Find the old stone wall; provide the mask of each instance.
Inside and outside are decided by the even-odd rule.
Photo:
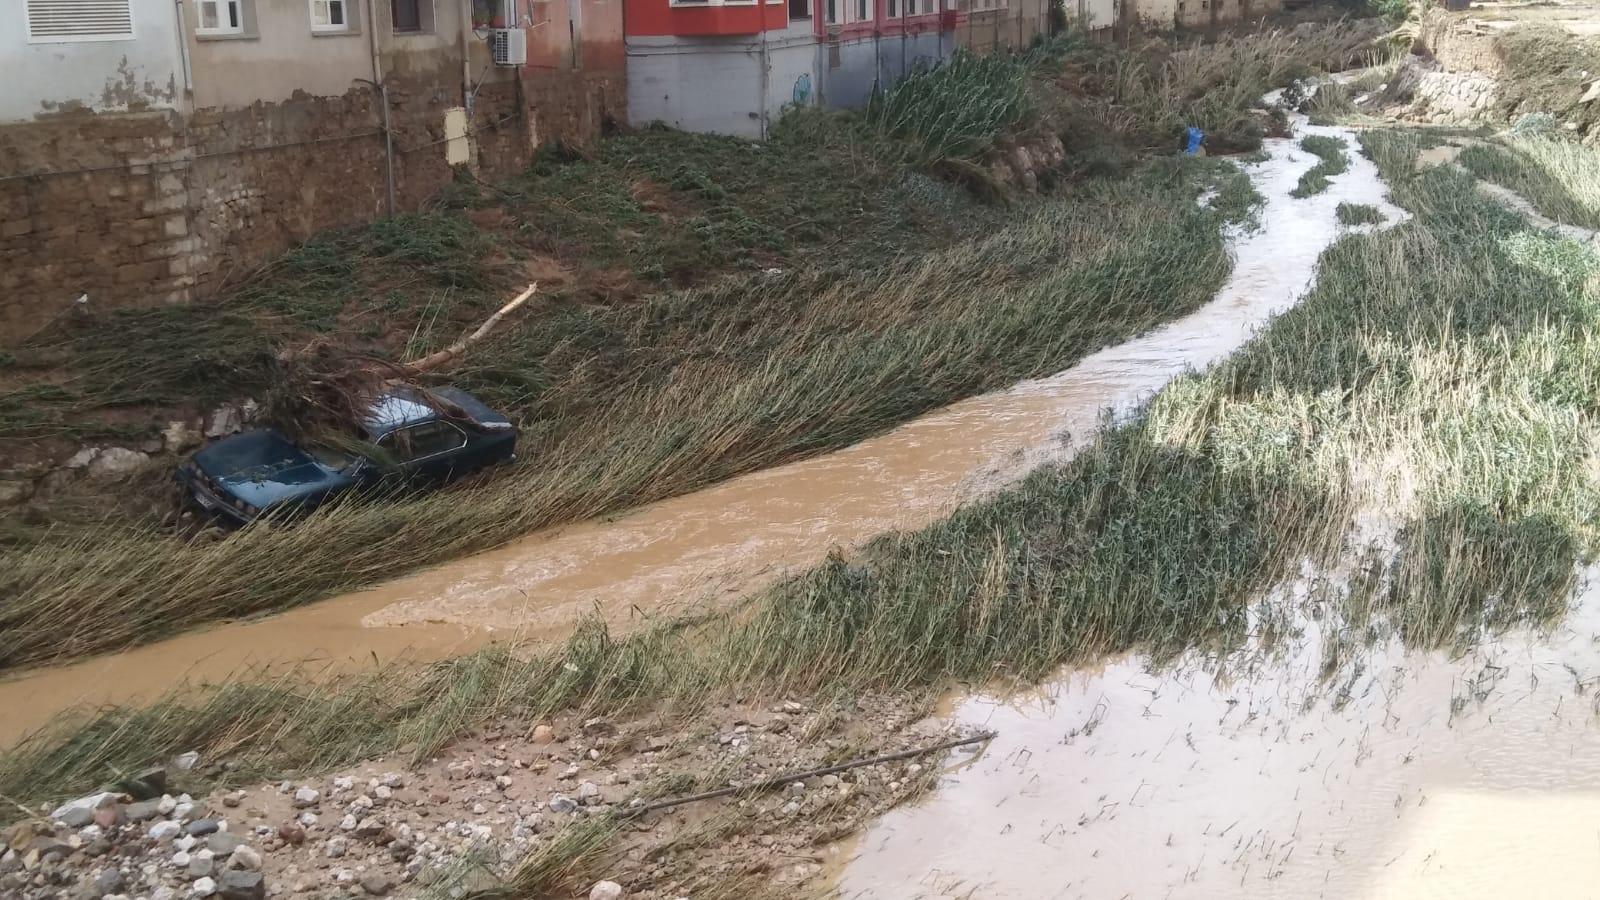
[[[565,70],[542,72],[524,82],[523,87],[536,141],[540,144],[555,143],[582,145],[588,144],[613,125],[626,122],[627,84],[625,73],[619,69],[607,71]]]
[[[238,109],[75,115],[0,126],[0,345],[14,345],[71,310],[75,298],[87,293],[91,310],[181,302],[214,294],[272,257],[326,228],[360,224],[385,214],[386,166],[380,103],[371,88],[357,86],[340,97],[305,96]],[[536,136],[586,141],[599,131],[609,104],[624,102],[621,76],[552,71],[537,75],[520,87],[515,80],[491,81],[474,95],[465,166],[487,180],[508,177],[528,165]],[[460,103],[448,77],[390,78],[390,114],[395,146],[394,176],[399,209],[414,209],[456,177],[448,153],[462,147],[446,135],[446,113]]]

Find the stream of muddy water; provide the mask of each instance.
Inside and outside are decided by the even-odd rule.
[[[1297,637],[1284,647],[1248,647],[1224,661],[1196,655],[1155,671],[1135,657],[1092,671],[1068,672],[1044,688],[1021,697],[970,696],[955,703],[954,720],[998,732],[982,754],[959,760],[924,803],[890,813],[841,854],[840,896],[848,900],[932,898],[1421,898],[1593,898],[1600,873],[1600,589],[1590,569],[1574,610],[1555,634],[1527,631],[1490,641],[1463,656],[1407,651],[1394,639],[1381,643],[1328,679],[1322,669],[1325,626],[1306,612],[1308,591],[1291,588],[1273,600],[1299,610]]]
[[[833,547],[852,547],[888,530],[920,526],[1048,461],[1066,457],[1100,424],[1105,409],[1128,411],[1186,369],[1205,367],[1235,350],[1271,316],[1293,304],[1310,283],[1318,256],[1339,233],[1334,210],[1343,202],[1375,205],[1391,224],[1405,214],[1387,202],[1373,163],[1351,152],[1351,169],[1323,193],[1302,200],[1289,197],[1300,175],[1317,161],[1288,139],[1268,140],[1268,159],[1248,168],[1265,201],[1257,229],[1229,237],[1235,268],[1219,296],[1198,311],[1129,342],[1097,352],[1062,373],[958,403],[842,451],[746,476],[616,517],[535,534],[499,549],[259,621],[223,625],[106,657],[22,674],[0,683],[0,744],[11,742],[65,709],[148,699],[184,684],[277,670],[310,662],[325,671],[349,671],[404,657],[423,661],[470,649],[491,640],[542,640],[562,637],[582,617],[596,610],[617,627],[727,598],[821,559]],[[1301,117],[1299,132],[1348,135],[1338,129],[1309,126]]]

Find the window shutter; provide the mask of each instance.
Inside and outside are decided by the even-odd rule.
[[[79,39],[133,37],[131,0],[26,0],[27,18],[30,38],[66,40]]]

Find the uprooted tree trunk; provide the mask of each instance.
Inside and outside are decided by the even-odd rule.
[[[302,437],[331,430],[349,434],[364,421],[373,401],[397,384],[437,371],[465,357],[469,350],[536,294],[536,282],[510,300],[476,328],[451,345],[412,362],[400,362],[354,353],[322,339],[297,350],[285,350],[276,355],[276,377],[264,403],[268,420],[292,436]]]

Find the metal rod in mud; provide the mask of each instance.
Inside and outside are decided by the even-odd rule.
[[[935,745],[888,754],[761,780],[748,785],[728,787],[681,797],[651,802],[620,813],[619,818],[627,819],[644,815],[651,812],[699,801],[732,795],[744,791],[766,791],[795,781],[832,774],[856,768],[915,757],[943,750],[987,741],[996,736],[996,732],[991,731],[964,738],[951,740]]]

